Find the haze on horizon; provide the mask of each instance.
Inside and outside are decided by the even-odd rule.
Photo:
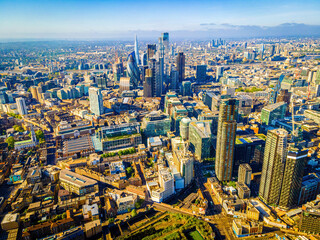
[[[72,0],[65,1],[61,0],[44,1],[32,0],[28,1],[18,0],[0,0],[0,39],[132,39],[133,34],[138,34],[139,38],[144,39],[154,38],[164,31],[170,32],[170,37],[196,39],[218,37],[241,37],[316,36],[320,36],[320,0],[307,0],[303,1],[293,0],[274,0],[264,1],[248,0],[244,1],[234,0],[204,0],[200,2],[187,0],[172,0],[152,1],[138,0],[134,1],[128,0],[119,1],[107,0],[78,1]]]

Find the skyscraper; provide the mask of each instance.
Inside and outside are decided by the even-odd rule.
[[[91,112],[98,116],[104,114],[103,99],[103,97],[100,89],[99,88],[91,87],[89,88],[89,92],[90,108]]]
[[[229,98],[231,99],[222,99],[221,102],[219,111],[218,128],[216,150],[216,158],[215,169],[217,177],[219,181],[230,181],[232,176],[234,152],[237,121],[236,123],[237,115],[237,109],[238,101],[235,99]]]
[[[130,83],[133,89],[134,89],[137,87],[140,80],[140,75],[139,70],[136,59],[135,52],[131,52],[128,57],[127,68],[127,72],[128,76],[130,79]]]
[[[260,198],[268,204],[278,204],[280,195],[283,176],[284,167],[284,163],[286,159],[287,143],[288,132],[283,129],[274,129],[268,131],[267,136],[265,147],[263,166],[262,171],[260,185],[259,194]]]
[[[134,45],[135,58],[137,62],[137,65],[140,65],[139,50],[138,46],[138,42],[137,35],[135,35],[135,47]]]
[[[285,164],[285,168],[283,178],[280,197],[279,202],[279,206],[288,209],[298,204],[298,201],[300,193],[302,180],[304,172],[304,167],[305,167],[308,150],[303,151],[297,147],[289,147],[287,156]]]
[[[147,55],[148,61],[154,57],[156,52],[156,44],[148,44],[147,47]]]
[[[25,103],[25,99],[21,97],[16,99],[16,103],[18,110],[19,114],[22,116],[27,114],[28,113],[27,108]]]
[[[151,97],[153,96],[152,91],[152,70],[150,69],[146,69],[145,71],[145,75],[144,79],[143,88],[144,97]]]
[[[141,65],[143,66],[147,66],[148,64],[148,55],[145,51],[141,56]]]
[[[165,32],[166,33],[162,33],[161,36],[161,40],[164,47],[165,54],[166,53],[170,52],[169,51],[169,33]]]
[[[252,169],[248,163],[244,163],[246,164],[241,164],[239,165],[238,176],[238,181],[239,183],[243,183],[247,185],[248,186],[250,186],[251,182],[251,179]]]
[[[180,83],[184,80],[185,76],[185,54],[184,56],[183,52],[179,52],[176,58],[176,65],[179,76],[179,83]]]
[[[160,97],[162,92],[162,81],[160,71],[161,71],[161,67],[160,62],[156,61],[155,59],[151,59],[149,62],[149,69],[151,69],[152,83],[152,93],[153,97]]]
[[[197,65],[196,70],[196,79],[198,83],[202,83],[206,81],[206,79],[207,75],[206,77],[207,66],[205,65]]]

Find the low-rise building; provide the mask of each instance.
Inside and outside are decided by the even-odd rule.
[[[91,179],[78,174],[65,169],[60,172],[60,176],[59,179],[62,187],[66,190],[81,196],[81,195],[85,195],[88,193],[97,192],[98,190],[98,185],[97,181]]]

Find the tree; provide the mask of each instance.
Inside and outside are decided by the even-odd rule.
[[[15,148],[14,147],[15,139],[11,136],[6,139],[6,143],[8,144],[8,148],[11,149]]]
[[[135,210],[134,208],[131,212],[131,216],[133,217],[137,216],[136,208]]]
[[[38,140],[43,139],[44,141],[44,134],[42,130],[37,130],[35,133],[36,137]]]
[[[127,167],[126,170],[128,176],[131,176],[133,172],[133,171],[132,167]]]
[[[13,127],[16,132],[23,132],[24,130],[22,126],[18,125],[14,125]]]

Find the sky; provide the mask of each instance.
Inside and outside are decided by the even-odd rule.
[[[47,38],[70,39],[121,39],[132,38],[134,34],[146,39],[156,36],[165,31],[170,33],[170,37],[184,38],[238,37],[276,36],[280,35],[299,36],[316,36],[320,35],[320,0],[196,0],[192,1],[186,0],[98,0],[0,0],[0,39]]]

